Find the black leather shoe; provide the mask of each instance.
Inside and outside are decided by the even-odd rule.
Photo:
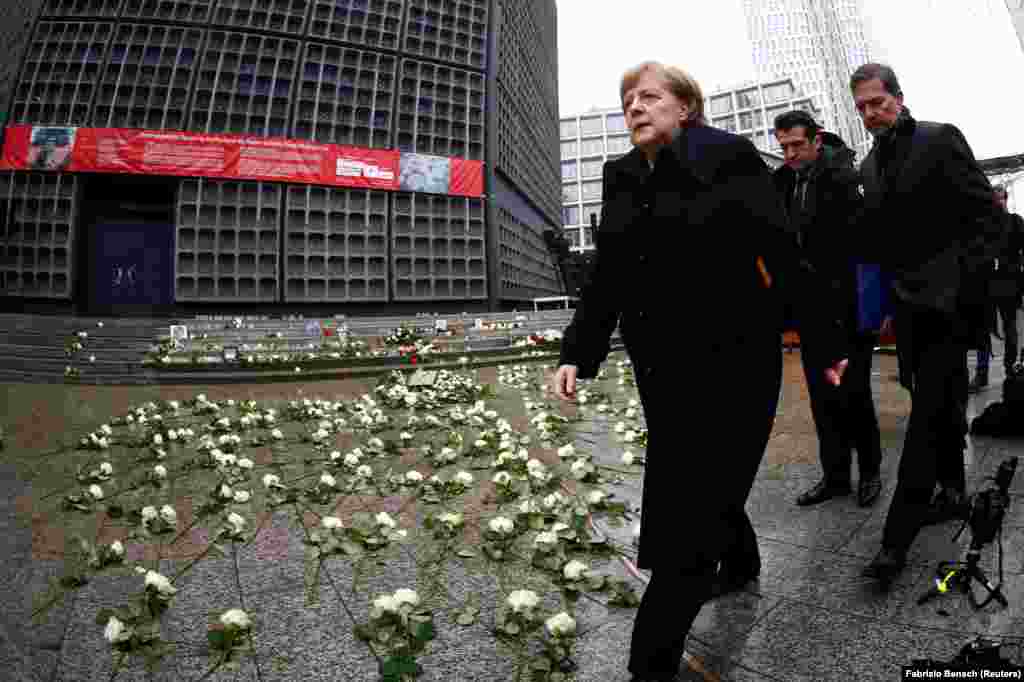
[[[841,496],[850,494],[852,490],[850,484],[840,485],[836,485],[830,484],[823,479],[810,489],[799,495],[795,503],[799,506],[809,506],[823,502],[837,496]]]
[[[719,572],[711,586],[709,599],[715,599],[731,593],[742,591],[750,583],[756,580],[759,575],[759,571],[742,573],[729,571]]]
[[[883,548],[874,559],[862,572],[863,577],[873,578],[884,584],[890,583],[896,578],[906,565],[906,557],[905,553]]]
[[[867,507],[873,504],[879,496],[882,490],[882,484],[879,474],[865,480],[861,480],[858,485],[858,504],[862,507]]]

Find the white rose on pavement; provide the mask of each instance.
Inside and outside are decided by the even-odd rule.
[[[378,525],[384,527],[391,529],[396,527],[396,523],[392,517],[385,512],[381,512],[376,515],[375,520]]]
[[[576,621],[564,611],[551,617],[545,621],[545,627],[552,636],[559,637],[569,636],[574,634],[576,630]]]
[[[399,605],[393,595],[383,595],[374,600],[373,605],[375,610],[381,613],[393,613],[397,612]]]
[[[241,458],[237,460],[237,466],[242,469],[250,469],[250,470],[254,467],[254,463],[251,459],[247,458]]]
[[[99,500],[103,499],[104,495],[102,488],[99,485],[93,484],[89,486],[88,491],[89,496],[95,500]]]
[[[147,506],[141,509],[141,514],[142,522],[146,523],[157,518],[159,515],[155,507],[156,506]]]
[[[336,483],[335,477],[327,473],[323,473],[320,478],[319,482],[324,485],[331,488],[335,487]]]
[[[276,475],[272,474],[265,474],[262,480],[264,486],[268,489],[281,486],[280,478]]]
[[[110,644],[117,644],[121,642],[126,641],[132,636],[132,630],[115,617],[111,616],[104,630],[104,636]]]
[[[220,616],[220,621],[227,629],[232,627],[243,630],[248,630],[251,626],[251,622],[250,618],[246,612],[240,609],[231,609]]]
[[[606,495],[603,491],[597,490],[593,490],[588,493],[587,498],[588,503],[593,506],[601,504],[605,499]]]
[[[460,471],[455,475],[454,480],[467,487],[473,484],[475,478],[469,472],[465,471]]]
[[[576,559],[570,561],[564,566],[563,571],[564,576],[568,580],[576,581],[580,579],[588,569],[588,565]]]
[[[228,522],[232,527],[233,532],[235,535],[242,533],[246,525],[245,519],[238,513],[233,512],[226,517]]]
[[[627,451],[623,453],[621,460],[624,465],[628,466],[632,466],[635,461],[635,455],[631,451]]]
[[[113,472],[113,466],[108,462],[104,462],[100,464],[99,470],[102,475],[107,476],[111,476]]]
[[[167,476],[167,470],[165,466],[160,464],[158,464],[153,467],[153,474],[156,479],[165,479]]]
[[[518,613],[534,609],[539,603],[539,598],[537,594],[530,590],[518,590],[511,593],[506,602],[513,612]]]
[[[237,503],[245,503],[249,501],[251,496],[248,491],[240,490],[236,490],[234,494],[234,501]]]
[[[110,546],[110,552],[115,556],[119,557],[123,557],[125,552],[124,547],[121,541],[114,541]]]
[[[398,606],[407,605],[414,607],[420,605],[420,598],[415,591],[407,588],[401,588],[396,591],[393,596]]]
[[[405,480],[409,483],[415,484],[423,482],[424,477],[420,472],[413,470],[407,472],[405,476]]]
[[[160,518],[169,525],[176,525],[177,519],[176,511],[169,505],[164,505],[159,512]]]
[[[363,478],[371,478],[373,475],[373,471],[371,467],[367,465],[360,465],[356,470],[356,475]]]
[[[514,528],[514,523],[510,518],[500,516],[490,520],[488,526],[491,531],[498,534],[509,534],[513,532]]]
[[[172,586],[168,578],[152,570],[148,570],[145,575],[145,584],[147,588],[152,587],[163,597],[168,597],[176,593],[177,589]]]
[[[341,519],[337,517],[331,516],[326,516],[321,519],[321,524],[325,529],[330,530],[340,529],[344,527]]]
[[[271,433],[271,437],[276,440],[280,440],[283,439],[283,434],[279,428],[274,428]]]

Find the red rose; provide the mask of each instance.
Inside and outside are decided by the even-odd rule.
[[[417,364],[417,356],[413,355],[410,358],[410,363],[414,365]]]

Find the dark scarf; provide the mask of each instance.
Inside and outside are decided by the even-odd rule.
[[[875,138],[875,145],[876,165],[880,183],[883,187],[894,177],[899,173],[908,151],[916,122],[908,108],[904,106],[898,115],[895,123],[883,133]]]

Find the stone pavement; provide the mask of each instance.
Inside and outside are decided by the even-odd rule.
[[[873,385],[883,439],[885,492],[874,508],[860,509],[851,497],[808,508],[794,506],[795,495],[819,478],[814,432],[797,352],[785,355],[785,376],[775,429],[748,505],[762,552],[763,572],[754,589],[709,603],[700,614],[688,644],[692,662],[680,672],[680,680],[899,680],[899,667],[915,658],[951,658],[973,635],[1024,636],[1024,471],[1018,473],[1005,526],[1005,593],[1011,605],[974,612],[963,595],[946,595],[920,607],[915,599],[930,586],[937,561],[959,559],[970,537],[951,543],[956,523],[925,529],[912,550],[910,565],[887,593],[858,574],[877,549],[902,444],[909,399],[895,381],[895,357],[876,357]],[[239,551],[236,561],[202,564],[184,577],[166,624],[169,639],[180,644],[174,667],[149,673],[136,664],[118,672],[118,680],[199,680],[209,669],[209,658],[200,645],[213,607],[242,605],[261,626],[255,635],[257,655],[235,670],[220,670],[207,680],[375,680],[376,662],[353,637],[351,622],[338,603],[356,581],[362,597],[408,586],[409,576],[421,570],[414,554],[398,554],[355,577],[348,563],[334,561],[311,582],[305,571],[304,548],[284,518],[274,515],[259,540]],[[42,488],[29,481],[22,465],[0,454],[0,500],[4,542],[0,584],[9,596],[0,624],[0,679],[75,682],[111,679],[112,659],[94,616],[99,608],[117,600],[124,580],[102,575],[63,601],[40,623],[29,618],[38,596],[61,569],[61,555],[46,543],[56,519],[40,517]],[[203,390],[213,399],[271,396],[275,387],[50,387],[34,401],[23,386],[0,386],[5,428],[16,423],[19,446],[46,449],[68,437],[47,420],[63,417],[68,434],[80,433],[128,407],[149,399],[185,399]],[[467,628],[442,627],[422,658],[424,681],[515,680],[515,660],[479,622]],[[626,682],[625,661],[634,611],[610,610],[584,599],[577,606],[577,621],[598,625],[576,648],[576,681]],[[452,602],[484,604],[502,599],[497,583],[484,579],[471,562],[447,562],[440,570]],[[975,437],[966,455],[971,491],[1006,457],[1024,453],[1024,442]],[[609,437],[613,420],[598,416],[577,436],[599,462],[616,466],[623,448]],[[728,434],[703,434],[691,444],[695,457],[728,451]],[[994,358],[991,389],[971,399],[972,417],[1000,395],[1001,360]],[[307,393],[360,395],[368,385],[342,387],[337,383],[306,386]],[[629,479],[609,487],[634,506],[640,504],[641,482]],[[170,576],[187,561],[186,555],[160,559],[161,571]],[[602,526],[598,529],[629,546],[629,529]],[[624,562],[610,561],[600,569],[616,575],[631,576]],[[360,618],[366,616],[367,598],[350,599]],[[990,576],[997,577],[989,545],[983,563]],[[395,516],[420,512],[395,507]]]

